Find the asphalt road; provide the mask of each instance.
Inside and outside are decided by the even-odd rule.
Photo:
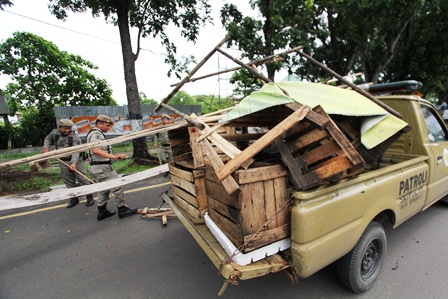
[[[0,299],[26,298],[216,298],[223,282],[215,267],[178,220],[170,220],[165,228],[159,219],[147,219],[137,216],[121,219],[115,216],[100,222],[96,221],[96,206],[86,207],[83,203],[71,209],[65,209],[66,202],[55,204],[0,212]],[[282,272],[263,277],[242,282],[237,286],[229,285],[222,298],[427,298],[446,298],[445,284],[448,279],[448,258],[446,252],[448,241],[446,234],[448,230],[448,205],[438,203],[427,210],[415,216],[394,230],[387,228],[388,252],[380,278],[371,290],[362,294],[353,294],[339,283],[333,264],[293,286]],[[159,194],[169,188],[166,178],[160,176],[150,180],[136,183],[125,188],[128,192],[126,198],[130,205],[140,207],[158,207],[161,201]],[[108,208],[113,209],[114,205],[110,203]]]

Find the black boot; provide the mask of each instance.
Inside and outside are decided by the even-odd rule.
[[[98,206],[98,211],[97,220],[100,221],[108,217],[115,215],[117,213],[114,211],[108,211],[106,207],[106,205],[102,206]]]
[[[69,204],[68,202],[67,208],[71,208],[78,204],[79,202],[79,201],[78,197],[74,197],[76,198],[71,198]]]
[[[87,198],[86,205],[88,207],[94,204],[94,199],[92,194],[88,194],[90,195],[86,195],[86,200]]]
[[[118,215],[120,219],[124,218],[125,217],[130,216],[136,213],[137,212],[137,208],[130,208],[126,206],[123,206],[118,208]]]

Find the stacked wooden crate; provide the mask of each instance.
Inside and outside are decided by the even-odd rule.
[[[293,190],[308,189],[355,175],[364,169],[365,163],[353,146],[328,115],[319,107],[312,109],[295,103],[273,107],[233,120],[225,125],[203,124],[202,129],[191,127],[170,131],[170,139],[174,154],[174,162],[170,166],[175,202],[195,219],[201,219],[207,210],[210,217],[232,243],[245,253],[290,236],[290,216],[289,209],[284,207],[289,203],[290,195]],[[270,155],[262,155],[269,147]],[[253,128],[262,128],[254,133]]]

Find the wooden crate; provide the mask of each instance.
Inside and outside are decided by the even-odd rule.
[[[205,186],[204,169],[197,169],[189,168],[187,161],[182,161],[177,164],[173,162],[169,162],[169,169],[171,177],[173,193],[173,200],[178,206],[184,210],[194,219],[198,219],[202,218],[207,210],[206,191]]]
[[[363,171],[365,167],[365,162],[361,156],[347,138],[319,105],[312,110],[327,120],[324,126],[320,126],[310,119],[305,119],[294,126],[280,137],[275,140],[274,143],[281,155],[282,161],[289,170],[291,182],[296,189],[308,189],[335,182],[350,176],[353,176]]]
[[[258,166],[262,163],[255,163],[249,169],[236,171],[233,175],[242,190],[238,195],[229,195],[217,177],[213,168],[207,167],[205,171],[205,181],[209,216],[237,248],[248,240],[273,216],[281,209],[290,198],[288,187],[287,170],[281,165]],[[245,253],[290,236],[290,210],[286,208],[262,231],[241,251]]]

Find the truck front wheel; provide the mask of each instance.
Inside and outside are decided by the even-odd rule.
[[[367,227],[353,249],[346,255],[339,260],[337,265],[339,278],[343,284],[353,291],[357,293],[363,292],[371,288],[374,284],[378,277],[382,267],[387,248],[387,244],[386,235],[383,227],[378,222],[372,221]]]

